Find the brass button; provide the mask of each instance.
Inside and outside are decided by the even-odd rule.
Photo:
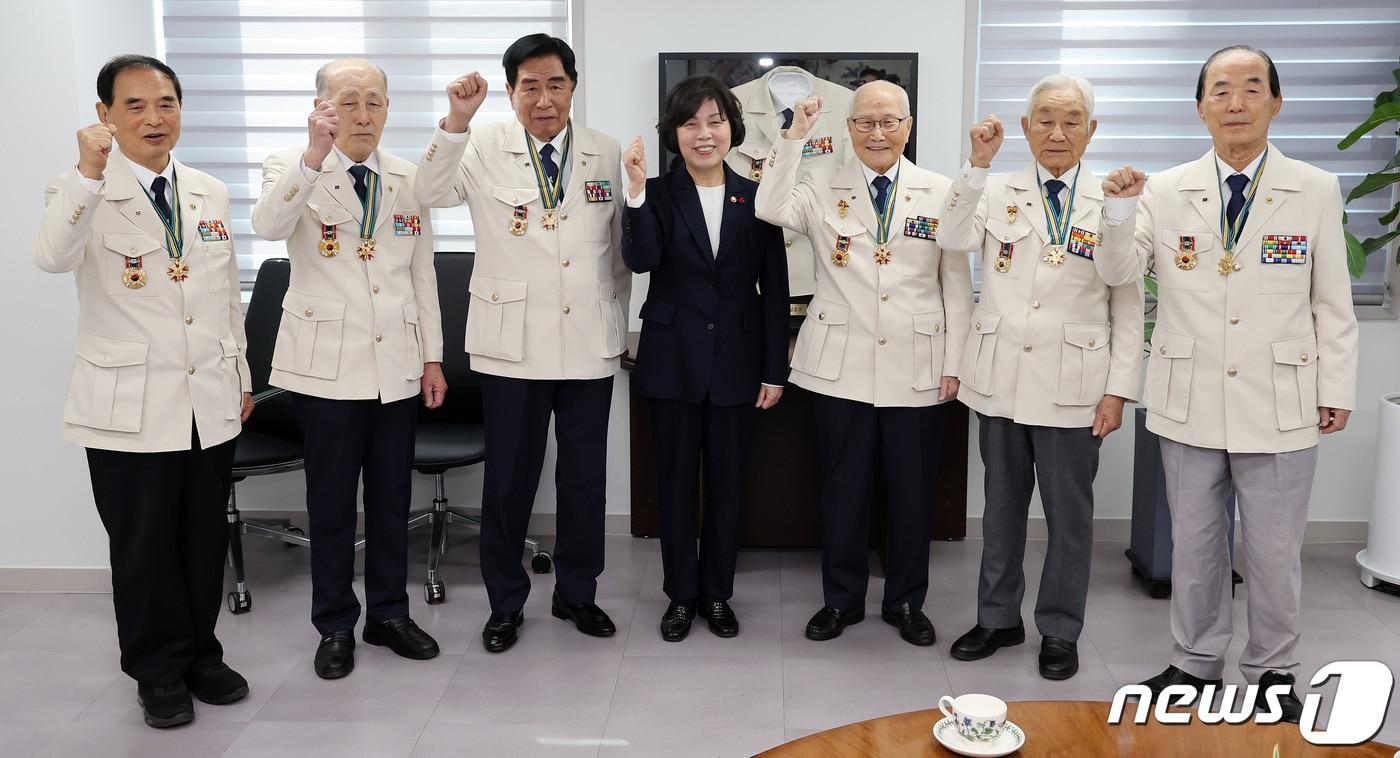
[[[1300,358],[1303,363],[1307,363],[1309,360],[1309,355],[1306,353],[1302,353],[1304,354],[1301,354]]]
[[[1032,351],[1032,346],[1028,344],[1023,346],[1023,351],[1027,353],[1028,353]]]
[[[568,214],[562,214],[561,216],[561,220],[568,220]]]
[[[785,239],[785,247],[789,248],[793,245],[793,240],[791,239]]]
[[[1239,322],[1239,318],[1236,316],[1232,316],[1229,320],[1230,325],[1237,325]]]
[[[314,310],[309,307],[304,310],[304,316],[309,318],[314,315]]]
[[[136,249],[133,245],[131,248],[130,246],[128,251],[133,257],[136,253]]]
[[[192,325],[193,321],[194,320],[192,316],[186,316],[183,322],[187,325]]]
[[[195,366],[190,366],[187,368],[187,372],[190,376],[191,375],[195,374],[196,370]]]
[[[494,302],[498,301],[498,294],[493,292],[490,297],[491,301]]]
[[[371,291],[373,294],[377,294],[381,291],[378,285],[374,285],[373,287],[372,285]]]
[[[1227,375],[1231,377],[1235,377],[1238,373],[1236,369],[1232,367],[1227,370]]]
[[[941,324],[936,324],[934,327],[934,334],[940,334],[941,332]]]
[[[885,293],[881,295],[881,301],[888,301],[890,296],[886,293]]]
[[[885,337],[881,336],[883,337],[878,338],[878,344],[883,345],[885,345],[887,341]]]
[[[570,266],[570,261],[569,259],[565,259],[562,263],[562,267],[567,268]]]
[[[825,313],[821,311],[818,315],[818,319],[820,320],[824,320],[825,318]]]
[[[974,326],[974,330],[980,331],[982,327],[981,323],[977,322]]]
[[[1162,355],[1166,355],[1167,351],[1167,347],[1162,345],[1159,349],[1159,353]]]
[[[566,306],[563,307],[562,312],[564,315],[568,315],[571,311],[570,307],[566,305]]]
[[[1088,347],[1092,348],[1096,344],[1094,339],[1089,339],[1087,343]]]
[[[1237,263],[1233,265],[1233,269],[1234,271],[1238,271],[1242,270],[1242,265]]]
[[[1032,309],[1038,310],[1041,306],[1038,300],[1032,302]]]
[[[383,338],[383,337],[382,333],[376,333],[375,337],[374,338],[376,342],[382,342]]]

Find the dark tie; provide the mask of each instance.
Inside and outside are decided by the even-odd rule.
[[[355,183],[354,188],[362,204],[366,203],[367,193],[367,177],[369,173],[369,169],[363,164],[355,164],[348,168],[349,173],[353,176]]]
[[[559,168],[553,157],[556,148],[551,144],[546,144],[540,151],[540,162],[551,184],[557,183],[559,174]]]
[[[173,217],[172,210],[166,195],[166,189],[167,181],[165,177],[161,176],[157,176],[153,181],[151,187],[151,192],[155,206],[164,221],[168,224]]]
[[[788,129],[792,124],[794,113],[793,109],[787,108],[782,111],[783,121],[781,128],[784,129]]]
[[[876,189],[875,204],[877,213],[882,214],[884,213],[888,197],[888,191],[891,181],[888,177],[882,175],[877,177],[872,181]]]
[[[1045,187],[1048,198],[1056,215],[1061,214],[1061,203],[1059,193],[1066,187],[1065,183],[1057,179],[1053,179],[1045,181]]]
[[[1226,208],[1226,213],[1228,225],[1233,227],[1245,203],[1244,190],[1249,181],[1248,177],[1238,173],[1226,178],[1226,182],[1232,193]]]

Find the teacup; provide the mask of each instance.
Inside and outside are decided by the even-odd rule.
[[[1003,731],[1007,714],[1007,706],[1005,702],[993,696],[982,694],[966,694],[955,698],[945,695],[939,699],[939,710],[954,721],[955,727],[959,735],[970,742],[979,743],[987,743],[996,740]]]

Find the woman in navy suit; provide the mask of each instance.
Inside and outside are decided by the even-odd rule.
[[[659,625],[663,639],[676,642],[686,637],[696,613],[703,615],[713,633],[724,638],[738,634],[738,621],[727,601],[732,596],[745,465],[757,411],[777,404],[786,377],[789,315],[786,259],[781,229],[754,218],[755,183],[734,173],[724,162],[725,154],[744,139],[741,109],[733,94],[714,76],[692,76],[669,93],[665,114],[657,126],[661,142],[684,162],[658,178],[646,179],[646,156],[639,136],[622,155],[629,182],[622,256],[634,273],[651,273],[636,364],[631,377],[632,389],[648,399],[658,468],[661,540],[666,592],[671,601]],[[705,501],[697,554],[697,490],[703,460]]]

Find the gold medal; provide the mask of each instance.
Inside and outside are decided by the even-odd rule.
[[[527,222],[522,218],[517,217],[512,219],[509,225],[509,230],[512,235],[521,236],[525,234],[527,229]]]
[[[1000,256],[995,260],[994,267],[995,271],[999,273],[1007,273],[1010,268],[1011,261],[1010,257]]]
[[[318,246],[319,251],[322,256],[328,258],[334,257],[338,254],[340,247],[338,240],[333,238],[329,239],[322,239]]]
[[[145,270],[139,266],[129,266],[123,270],[122,277],[122,282],[124,286],[130,289],[139,289],[145,286],[148,280]]]
[[[554,212],[551,210],[545,212],[541,218],[541,225],[544,230],[551,231],[557,229],[558,225],[558,220]]]
[[[849,262],[850,258],[849,253],[838,249],[833,251],[831,255],[831,260],[833,264],[839,267],[845,267]]]
[[[1056,245],[1050,247],[1041,260],[1057,268],[1062,266],[1065,260],[1065,252],[1063,246]]]
[[[887,265],[892,260],[892,252],[887,245],[882,244],[877,247],[874,252],[874,259],[878,265]]]
[[[845,199],[837,200],[837,213],[840,218],[845,219],[849,213],[849,204]]]
[[[184,263],[182,259],[173,259],[168,268],[166,273],[171,280],[178,283],[186,279],[189,273],[189,267]]]
[[[764,158],[756,158],[751,160],[750,178],[756,182],[761,182],[763,174],[764,162]]]
[[[376,244],[374,239],[361,239],[356,252],[357,256],[363,261],[368,262],[374,258]]]
[[[1174,259],[1175,264],[1180,270],[1187,271],[1193,270],[1196,266],[1197,260],[1195,253],[1188,250],[1183,250],[1176,255]]]
[[[1217,269],[1219,274],[1223,276],[1228,276],[1232,271],[1234,267],[1234,256],[1232,251],[1226,251],[1219,260]]]
[[[1014,224],[1017,218],[1018,210],[1014,204],[1009,204],[1006,208],[1006,224]]]

